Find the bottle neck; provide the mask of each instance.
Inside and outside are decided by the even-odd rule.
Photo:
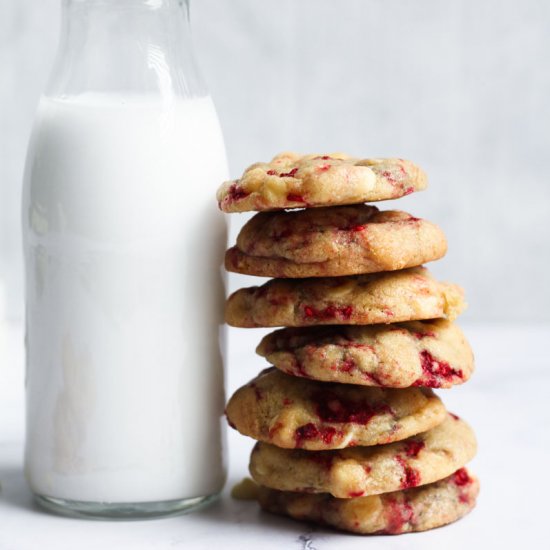
[[[68,96],[90,92],[108,94],[156,94],[166,98],[205,95],[192,48],[188,0],[63,0],[61,39],[56,61],[46,93],[50,96]]]

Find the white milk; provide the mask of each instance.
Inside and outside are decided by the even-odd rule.
[[[214,108],[209,98],[163,102],[154,98],[87,94],[74,98],[41,100],[28,159],[23,206],[23,218],[27,276],[27,408],[26,475],[35,494],[70,500],[115,503],[166,501],[214,494],[222,488],[225,475],[222,444],[223,374],[220,346],[223,300],[223,280],[220,268],[226,237],[225,221],[216,206],[215,189],[227,177],[224,147]]]

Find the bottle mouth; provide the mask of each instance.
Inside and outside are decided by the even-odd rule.
[[[195,60],[190,29],[189,0],[63,0],[60,42],[54,67],[45,94],[50,97],[76,96],[89,91],[112,94],[121,93],[159,94],[166,98],[179,97],[201,97],[207,95]]]
[[[137,9],[142,8],[154,10],[164,8],[184,7],[188,9],[189,0],[63,0],[64,6],[70,7],[83,6],[81,7],[103,6],[110,9],[125,8]]]

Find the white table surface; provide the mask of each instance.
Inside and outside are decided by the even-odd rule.
[[[479,452],[471,467],[481,479],[482,487],[477,508],[470,515],[453,525],[425,533],[392,537],[362,537],[342,534],[262,513],[253,502],[234,501],[228,495],[228,488],[247,474],[247,461],[252,442],[230,430],[229,437],[229,481],[221,499],[207,509],[175,518],[136,522],[103,522],[72,519],[51,515],[35,507],[22,475],[23,395],[23,371],[22,334],[20,328],[0,325],[0,545],[0,550],[79,550],[203,548],[244,549],[252,548],[313,550],[362,548],[424,550],[534,548],[547,548],[549,470],[550,460],[550,326],[463,326],[476,352],[477,371],[471,381],[462,387],[439,392],[449,409],[458,413],[472,424],[478,436]],[[263,331],[231,329],[227,392],[229,393],[265,366],[252,352]]]

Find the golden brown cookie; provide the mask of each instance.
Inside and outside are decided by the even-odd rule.
[[[314,494],[286,492],[260,487],[258,491],[258,500],[263,509],[270,512],[291,517],[297,520],[308,521],[330,526],[340,530],[360,534],[398,534],[428,530],[451,523],[461,518],[474,508],[479,490],[479,481],[463,467],[445,479],[416,488],[377,495],[347,499],[339,499],[326,494]]]
[[[446,253],[447,245],[445,236],[440,228],[434,224],[401,211],[379,211],[376,207],[367,205],[354,205],[327,208],[309,209],[292,212],[264,212],[257,214],[245,224],[237,238],[237,245],[226,252],[225,265],[227,270],[256,276],[294,278],[351,275],[403,269],[441,258]]]
[[[282,329],[265,336],[255,351],[279,369],[288,374],[322,381],[385,387],[402,388],[413,386],[444,388],[463,383],[469,379],[474,369],[473,353],[463,333],[458,326],[444,319],[416,321],[387,325],[355,326],[332,326]]]
[[[226,306],[226,321],[231,326],[249,328],[254,327],[301,326],[345,324],[364,325],[446,317],[451,320],[455,319],[465,307],[462,289],[457,285],[436,281],[425,268],[417,267],[399,271],[354,276],[301,279],[272,279],[260,287],[243,288],[235,292],[228,298]]]
[[[329,493],[338,498],[351,498],[390,492],[427,484],[442,479],[463,466],[475,456],[476,442],[474,434],[470,427],[456,416],[449,414],[443,422],[432,429],[404,440],[386,445],[363,447],[351,447],[335,451],[308,451],[300,449],[287,450],[260,441],[254,448],[250,462],[250,473],[257,483],[277,490],[316,493]]]
[[[446,410],[440,400],[431,390],[422,388],[390,389],[320,382],[289,376],[274,368],[266,370],[247,384],[236,391],[229,401],[226,410],[228,422],[242,434],[285,448],[301,448],[311,450],[340,449],[348,446],[384,444],[400,440],[430,429],[443,421],[446,416]]]
[[[277,155],[271,162],[254,164],[247,169],[240,179],[226,182],[217,190],[217,200],[222,211],[229,212],[260,211],[323,206],[355,204],[371,201],[394,199],[425,188],[427,184],[426,174],[417,166],[409,161],[395,158],[381,159],[358,159],[339,153],[327,155],[302,155],[288,152]]]

